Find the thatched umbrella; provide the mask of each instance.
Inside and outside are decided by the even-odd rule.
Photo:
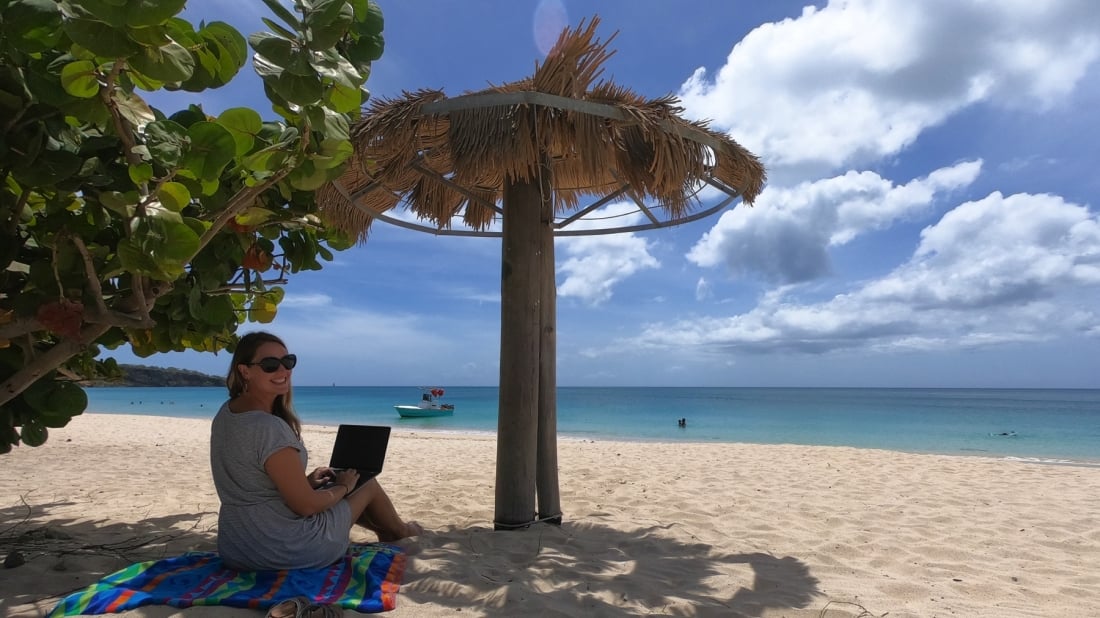
[[[518,529],[539,520],[561,522],[556,458],[556,297],[553,242],[554,235],[608,233],[676,225],[711,214],[738,197],[750,204],[763,187],[766,172],[756,157],[725,135],[681,118],[675,97],[647,100],[612,82],[596,82],[611,51],[595,37],[598,17],[572,31],[567,29],[530,78],[451,98],[433,89],[404,94],[404,98],[376,101],[353,130],[355,154],[343,177],[319,191],[318,203],[327,222],[365,239],[375,218],[437,234],[502,235],[501,338],[495,528]],[[612,229],[568,230],[568,226],[602,205],[619,198],[633,200],[649,220],[644,225]],[[723,203],[700,212],[696,196],[705,183],[728,194]],[[386,212],[402,204],[435,227],[404,222],[387,216]],[[502,233],[495,234],[486,230],[496,217],[502,217]],[[452,221],[459,216],[468,230],[452,230]],[[585,198],[596,200],[582,207]]]

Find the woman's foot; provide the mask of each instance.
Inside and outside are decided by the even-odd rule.
[[[423,534],[424,528],[417,522],[411,521],[404,524],[404,528],[399,534],[387,534],[380,531],[377,532],[380,542],[392,542],[411,537]]]

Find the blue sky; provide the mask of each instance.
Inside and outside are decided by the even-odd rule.
[[[599,14],[602,39],[618,32],[603,76],[648,97],[677,94],[689,119],[706,119],[763,159],[770,181],[752,209],[744,205],[678,228],[620,235],[557,239],[558,385],[997,387],[1100,387],[1100,6],[1091,0],[981,2],[966,0],[808,2],[704,1],[509,1],[384,0],[386,50],[367,83],[374,97],[398,98],[403,90],[438,87],[451,96],[528,76],[546,49],[546,35]],[[437,237],[376,222],[366,244],[340,254],[321,271],[293,276],[276,322],[264,327],[283,336],[299,357],[296,384],[492,386],[498,382],[500,245],[498,239]],[[186,18],[229,21],[245,34],[258,30],[267,11],[259,0],[191,0]],[[249,67],[236,82],[200,99],[208,113],[247,104],[274,118]],[[224,373],[228,355],[170,354],[141,359],[118,349],[117,360]],[[176,94],[153,100],[161,109],[176,110],[195,98]],[[613,202],[612,214],[636,210]]]

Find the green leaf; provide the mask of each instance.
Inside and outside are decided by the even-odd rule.
[[[313,4],[313,9],[307,13],[304,23],[309,33],[307,43],[310,49],[317,51],[329,49],[336,45],[345,35],[354,18],[354,9],[344,0],[316,0]]]
[[[87,396],[83,389],[76,384],[66,381],[57,382],[51,380],[45,393],[45,397],[41,407],[35,406],[40,420],[47,427],[64,427],[72,417],[81,414],[86,409],[88,401]]]
[[[142,47],[148,47],[157,48],[176,40],[169,36],[168,29],[162,25],[157,26],[137,28],[125,28],[126,32],[130,39]]]
[[[322,81],[315,75],[301,76],[285,72],[271,83],[274,90],[289,102],[300,105],[311,105],[319,101],[323,93]]]
[[[48,430],[42,423],[35,419],[29,419],[23,426],[20,432],[22,442],[28,446],[35,447],[40,446],[45,443],[48,437]]]
[[[281,145],[276,145],[262,150],[247,156],[242,162],[246,169],[255,172],[273,172],[282,168],[288,158],[288,154]]]
[[[171,120],[160,120],[148,124],[145,129],[146,144],[150,154],[155,162],[169,169],[174,169],[179,166],[183,158],[183,154],[189,148],[190,142],[186,128]]]
[[[293,63],[296,52],[296,47],[294,41],[268,32],[258,32],[249,37],[249,42],[256,52],[277,66],[284,69]]]
[[[275,318],[277,314],[277,303],[273,302],[262,296],[255,298],[249,309],[248,316],[251,321],[262,323],[271,323]]]
[[[204,26],[197,32],[193,31],[189,23],[179,19],[172,19],[165,25],[175,40],[189,49],[194,61],[194,69],[190,78],[179,84],[180,89],[195,92],[222,86],[230,82],[237,74],[247,58],[247,44],[243,36],[231,26],[223,22],[213,22]]]
[[[328,230],[326,242],[333,249],[337,251],[343,251],[351,248],[356,245],[356,240],[347,234],[334,230]]]
[[[68,19],[63,22],[63,27],[66,33],[74,42],[100,57],[109,58],[127,57],[139,51],[139,46],[128,38],[125,32],[101,22],[85,19]]]
[[[295,189],[305,191],[313,191],[318,189],[326,183],[329,179],[328,170],[317,166],[312,160],[306,160],[297,168],[287,176],[287,180]]]
[[[265,223],[274,217],[275,213],[267,209],[253,206],[236,215],[236,222],[241,225],[246,226],[258,226]]]
[[[381,35],[384,29],[384,17],[380,6],[373,0],[367,0],[366,15],[364,16],[360,14],[359,9],[360,0],[352,0],[356,6],[356,16],[362,25],[362,33],[369,35]]]
[[[127,4],[127,25],[132,28],[139,28],[158,25],[162,24],[182,11],[187,0],[130,0]]]
[[[364,78],[353,65],[337,53],[331,50],[327,52],[317,52],[311,61],[312,68],[324,78],[346,87],[357,88],[364,82]]]
[[[14,176],[23,186],[44,186],[55,185],[67,179],[79,171],[83,163],[83,159],[75,154],[65,151],[45,151],[32,160],[22,162],[22,166],[12,171]]]
[[[335,111],[344,114],[348,114],[359,111],[362,107],[367,95],[363,89],[359,87],[350,87],[337,83],[333,83],[325,92],[324,101]]]
[[[100,86],[95,63],[86,60],[67,63],[61,70],[61,80],[62,86],[68,94],[81,98],[92,98],[98,94]]]
[[[131,71],[125,75],[133,82],[135,88],[152,92],[161,89],[165,84],[146,75],[136,72]]]
[[[288,39],[296,39],[298,35],[270,19],[265,17],[261,17],[261,21],[271,29],[276,34]]]
[[[129,58],[129,65],[137,71],[154,79],[164,82],[181,82],[191,77],[194,71],[195,61],[191,53],[185,48],[174,41],[157,48],[143,47],[141,53]]]
[[[262,119],[258,113],[249,108],[231,108],[223,112],[217,119],[217,123],[227,129],[233,137],[236,145],[236,155],[241,156],[252,150],[256,137],[262,129]]]
[[[216,181],[227,164],[235,158],[236,146],[233,135],[224,127],[214,122],[204,121],[191,125],[188,129],[188,133],[191,143],[190,149],[185,153],[183,166],[190,171],[201,181]]]
[[[209,120],[207,116],[200,106],[192,104],[187,109],[178,111],[172,114],[169,119],[185,127],[189,127],[196,123]]]
[[[230,298],[223,295],[210,297],[204,306],[204,310],[202,318],[207,324],[218,325],[235,322],[235,309]]]
[[[369,69],[371,62],[381,57],[384,51],[384,39],[381,34],[371,34],[362,36],[352,44],[348,46],[345,54],[349,60],[362,71],[364,68]]]
[[[144,207],[144,213],[146,218],[150,220],[157,220],[167,224],[183,224],[182,216],[177,212],[172,210],[159,201],[159,199],[150,199],[145,202]]]
[[[277,0],[264,0],[264,2],[269,8],[271,10],[294,30],[301,30],[301,24],[297,18]]]
[[[3,18],[0,28],[12,46],[26,53],[37,53],[53,49],[58,45],[62,32],[62,17],[57,4],[54,0],[17,0],[7,4],[3,9]]]
[[[350,141],[339,139],[334,139],[326,138],[322,142],[317,152],[310,158],[318,168],[325,169],[329,169],[337,167],[345,161],[354,153],[354,149]]]
[[[117,28],[124,28],[127,10],[126,1],[98,0],[67,0],[66,7],[66,13],[72,17],[76,17],[99,20]]]
[[[315,136],[319,132],[326,138],[345,140],[350,139],[350,125],[346,115],[317,105],[307,110],[308,117],[313,126]]]
[[[106,191],[99,195],[100,203],[107,208],[125,218],[133,217],[139,200],[137,192],[122,193],[117,191]]]
[[[177,220],[176,222],[164,217],[152,216],[142,217],[135,221],[130,238],[119,243],[118,254],[124,268],[130,271],[170,281],[184,275],[186,264],[198,250],[200,239],[190,226]]]
[[[175,212],[179,212],[191,202],[191,194],[183,184],[176,182],[165,182],[158,188],[157,195],[164,207]]]
[[[116,89],[114,97],[119,113],[129,121],[137,130],[142,131],[146,125],[154,120],[155,116],[152,110],[145,101],[135,94]]]
[[[132,182],[136,185],[140,185],[151,180],[153,176],[153,167],[148,163],[140,163],[142,164],[128,166],[128,174]]]

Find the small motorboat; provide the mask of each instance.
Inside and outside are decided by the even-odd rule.
[[[446,392],[441,388],[424,388],[420,402],[414,405],[395,405],[394,407],[402,418],[416,418],[450,416],[455,412],[452,404],[441,403],[439,399]]]

